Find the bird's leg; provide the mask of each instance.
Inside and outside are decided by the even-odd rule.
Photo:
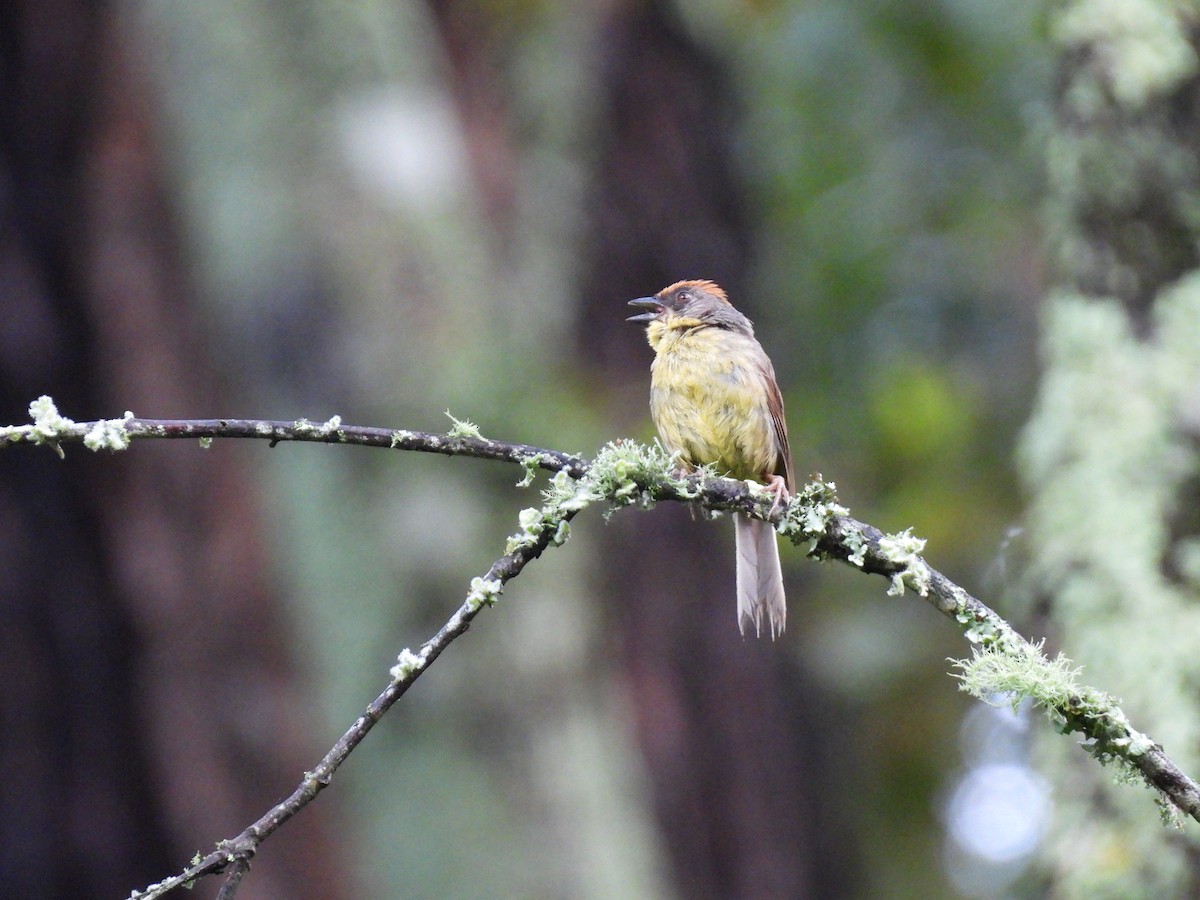
[[[683,462],[674,456],[672,461],[679,464],[672,467],[671,474],[676,479],[683,480],[695,473],[695,469],[688,464]],[[710,520],[715,517],[712,512],[704,509],[693,504],[689,504],[690,514],[692,521],[696,521],[698,515],[701,520]]]
[[[695,474],[696,470],[694,466],[689,462],[681,458],[679,453],[673,453],[671,458],[672,468],[672,476],[677,479],[683,480],[689,476]]]
[[[769,511],[768,515],[772,515],[781,502],[790,498],[785,479],[776,473],[768,477],[766,484],[766,488],[773,496],[773,501]]]

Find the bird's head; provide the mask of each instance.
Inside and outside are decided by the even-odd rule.
[[[646,311],[629,317],[627,321],[650,323],[652,327],[657,323],[659,328],[676,329],[712,325],[753,333],[748,319],[733,307],[723,289],[713,282],[705,280],[678,281],[652,296],[629,301],[629,305]]]

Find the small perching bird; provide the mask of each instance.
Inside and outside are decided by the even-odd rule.
[[[775,504],[791,493],[795,484],[780,390],[770,360],[754,336],[752,322],[732,306],[723,290],[711,281],[693,280],[674,283],[653,296],[630,301],[628,305],[647,310],[627,320],[647,323],[647,338],[656,355],[651,367],[651,414],[664,446],[688,470],[712,463],[721,474],[766,484],[775,495]],[[770,523],[735,513],[738,625],[743,634],[748,624],[760,635],[765,614],[772,639],[785,630],[786,606],[776,535]]]

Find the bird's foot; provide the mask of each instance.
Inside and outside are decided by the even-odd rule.
[[[768,514],[772,516],[781,502],[785,502],[790,499],[790,495],[787,489],[785,480],[781,475],[771,475],[766,484],[766,488],[773,496],[773,501]]]

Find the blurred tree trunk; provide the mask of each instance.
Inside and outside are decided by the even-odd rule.
[[[450,70],[449,86],[455,101],[477,194],[500,251],[512,227],[518,180],[518,158],[511,127],[510,88],[504,81],[508,73],[504,56],[512,47],[513,18],[521,18],[520,9],[499,11],[477,3],[461,0],[429,0],[429,6],[439,30]],[[501,25],[509,25],[501,34]]]
[[[1107,5],[1079,0],[1056,6],[1051,20],[1060,58],[1053,127],[1048,143],[1050,249],[1058,264],[1057,283],[1044,315],[1044,372],[1036,407],[1021,441],[1021,473],[1029,493],[1030,594],[1040,600],[1050,631],[1069,655],[1086,666],[1089,680],[1121,697],[1135,725],[1154,736],[1192,775],[1200,761],[1200,719],[1195,688],[1200,681],[1200,642],[1197,489],[1200,382],[1200,48],[1193,16],[1175,3],[1141,0],[1116,17]],[[1045,848],[1046,878],[1055,896],[1197,896],[1196,842],[1161,827],[1145,793],[1118,786],[1055,735],[1042,740],[1041,756],[1053,761],[1057,820]]]
[[[596,588],[606,603],[615,674],[633,713],[636,735],[650,781],[651,801],[677,895],[688,899],[846,897],[854,852],[834,808],[819,789],[822,748],[815,745],[814,706],[819,702],[791,662],[790,635],[777,642],[740,638],[736,621],[731,523],[693,521],[688,511],[668,504],[651,515],[617,516],[600,535],[605,569]],[[576,374],[580,383],[598,385],[591,397],[601,419],[628,433],[647,421],[650,353],[641,329],[625,322],[625,302],[685,277],[717,279],[752,317],[755,309],[743,294],[751,240],[733,161],[734,122],[730,86],[718,60],[696,46],[664,2],[606,7],[592,41],[600,67],[587,143],[592,171],[585,226]],[[457,0],[430,0],[441,34],[479,188],[497,229],[506,227],[511,165],[513,124],[496,88],[518,46],[491,8]],[[804,616],[793,595],[794,624]]]
[[[777,642],[740,637],[736,624],[731,523],[695,521],[681,508],[665,507],[649,515],[618,517],[604,533],[605,584],[613,642],[651,780],[653,800],[681,898],[759,898],[846,896],[848,846],[834,847],[836,827],[828,817],[822,825],[815,782],[819,755],[814,745],[814,698],[792,662],[791,631]],[[667,3],[616,5],[598,41],[604,50],[600,90],[603,105],[595,125],[598,157],[588,209],[591,216],[580,325],[580,365],[589,367],[597,404],[608,405],[608,419],[632,430],[647,419],[650,353],[641,328],[626,322],[625,302],[683,278],[711,278],[726,287],[736,304],[754,318],[755,302],[744,294],[750,239],[731,149],[735,132],[730,86],[718,60],[698,47],[674,19]],[[803,602],[792,585],[792,628],[803,627]]]
[[[1200,225],[1194,204],[1200,189],[1200,80],[1195,69],[1196,34],[1174,17],[1174,4],[1145,0],[1144,10],[1164,16],[1155,28],[1083,27],[1083,19],[1096,11],[1088,2],[1069,3],[1059,20],[1063,24],[1055,103],[1055,133],[1050,146],[1050,178],[1055,191],[1051,206],[1051,240],[1063,283],[1089,299],[1117,298],[1143,336],[1160,290],[1200,265]],[[1140,53],[1159,56],[1155,66],[1139,72]]]
[[[77,446],[64,464],[46,451],[12,450],[0,458],[0,604],[6,625],[0,631],[0,759],[6,788],[0,792],[0,865],[7,897],[118,897],[181,868],[194,853],[236,833],[289,790],[322,749],[306,733],[279,603],[267,584],[255,493],[236,449],[142,445],[121,456],[97,456]],[[111,4],[45,0],[0,6],[0,412],[5,422],[24,421],[29,402],[43,392],[52,395],[64,415],[83,418],[119,416],[126,408],[150,416],[217,414],[221,393],[203,361],[203,335],[194,320],[164,189],[150,92],[135,47]],[[271,841],[242,887],[241,897],[339,897],[338,854],[320,810],[300,816]]]

